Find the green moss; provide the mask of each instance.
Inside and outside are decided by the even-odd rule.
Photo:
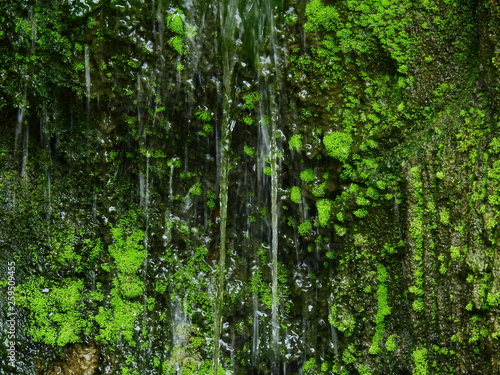
[[[300,179],[305,182],[308,183],[309,183],[315,180],[315,174],[313,170],[313,169],[310,168],[305,170],[300,173]]]
[[[387,315],[391,314],[391,308],[388,303],[388,291],[387,287],[385,283],[387,281],[388,275],[386,268],[381,264],[377,264],[378,273],[378,277],[379,285],[377,291],[377,313],[375,319],[375,333],[373,339],[372,344],[369,349],[369,354],[377,354],[381,351],[380,343],[383,338],[385,330],[385,319]]]
[[[251,147],[247,145],[244,145],[243,150],[247,156],[248,155],[249,157],[253,157],[254,155],[254,149]]]
[[[324,227],[328,225],[331,215],[332,208],[334,203],[330,200],[326,199],[321,199],[316,202],[316,206],[318,211],[318,220],[320,225]]]
[[[211,114],[209,110],[203,109],[205,110],[199,110],[195,112],[195,117],[200,120],[206,122],[208,122],[212,120]]]
[[[86,320],[83,315],[84,307],[83,281],[78,279],[65,279],[60,282],[53,282],[47,281],[42,277],[38,277],[25,284],[19,285],[16,289],[18,294],[17,303],[20,307],[26,308],[29,312],[31,322],[28,331],[32,336],[34,341],[52,345],[64,346],[69,343],[73,343],[80,342],[83,337],[83,333],[88,331],[91,327],[91,323]]]
[[[441,209],[439,213],[440,218],[440,222],[445,225],[448,225],[450,217],[449,212],[447,209]]]
[[[259,92],[253,92],[243,96],[244,103],[243,106],[246,109],[254,109],[255,107],[255,103],[259,101],[261,97]]]
[[[428,352],[426,348],[423,348],[419,349],[415,349],[412,354],[414,362],[414,374],[417,375],[427,375],[428,373],[429,366],[428,365]]]
[[[136,228],[132,228],[123,226],[119,226],[111,229],[113,239],[113,243],[108,246],[108,251],[115,261],[118,270],[125,273],[134,273],[139,269],[147,255],[143,247],[144,233],[143,231]]]
[[[184,46],[184,42],[181,36],[176,35],[170,39],[170,43],[172,47],[175,51],[181,55],[184,55],[185,53]]]
[[[99,307],[99,311],[95,317],[95,321],[97,322],[99,329],[96,339],[105,343],[115,343],[122,341],[131,346],[136,346],[134,338],[135,332],[135,323],[143,310],[143,305],[139,302],[132,302],[122,298],[118,288],[113,288],[110,293],[110,308]]]
[[[356,217],[361,218],[363,218],[367,216],[368,215],[368,211],[367,210],[363,208],[364,209],[359,209],[354,211],[353,213]]]
[[[351,364],[356,362],[359,355],[359,354],[356,349],[355,344],[349,344],[347,348],[342,352],[342,359],[345,364]]]
[[[300,204],[302,201],[302,196],[300,187],[294,186],[290,188],[290,199],[294,202],[298,204]]]
[[[145,289],[143,281],[139,277],[135,275],[125,274],[119,274],[117,278],[113,282],[114,286],[119,289],[123,297],[130,298],[138,297],[144,293]]]
[[[461,249],[460,247],[456,246],[450,246],[450,254],[451,258],[453,261],[457,261],[461,259],[462,258]]]
[[[210,210],[214,210],[216,206],[215,199],[216,201],[216,196],[214,192],[209,190],[206,192],[207,198],[207,206]]]
[[[314,0],[307,4],[305,12],[308,20],[304,28],[306,32],[310,33],[317,31],[332,31],[337,29],[340,21],[340,16],[338,12],[334,7],[330,6],[326,6],[319,0]]]
[[[185,34],[185,30],[183,16],[183,12],[177,9],[176,13],[170,14],[168,15],[166,20],[167,26],[170,30],[180,36],[182,36]]]
[[[340,132],[333,132],[324,136],[323,141],[327,151],[328,155],[337,159],[342,162],[345,162],[349,156],[350,152],[351,145],[353,141],[352,137],[348,133]]]
[[[348,337],[352,335],[356,327],[356,321],[354,316],[346,309],[340,308],[336,305],[332,305],[329,316],[329,322],[337,329]]]
[[[399,337],[398,335],[392,334],[394,335],[390,335],[387,340],[385,346],[387,351],[392,352],[393,352],[396,350],[397,346],[397,341]]]
[[[297,230],[298,230],[299,235],[304,236],[309,233],[312,229],[312,224],[310,220],[305,220],[307,221],[304,221],[299,225]]]
[[[189,192],[191,192],[189,193],[196,196],[200,196],[202,193],[202,186],[201,182],[196,182],[191,188]]]
[[[316,184],[312,186],[311,193],[316,197],[322,197],[324,196],[326,192],[325,191],[327,183],[327,181],[323,181],[322,183]]]
[[[292,150],[301,150],[303,146],[302,140],[302,136],[299,134],[295,134],[290,138],[289,143],[289,149]]]
[[[360,375],[372,375],[372,372],[369,367],[363,364],[361,364],[357,366],[357,369]]]
[[[310,375],[314,375],[318,374],[318,366],[317,366],[315,358],[311,358],[305,362],[304,363],[302,367],[302,372],[305,374]]]

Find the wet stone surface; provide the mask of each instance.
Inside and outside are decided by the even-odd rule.
[[[93,375],[97,374],[99,362],[99,352],[97,347],[95,344],[86,346],[77,344],[68,347],[62,358],[54,362],[54,363],[50,369],[46,371],[39,371],[36,375]]]

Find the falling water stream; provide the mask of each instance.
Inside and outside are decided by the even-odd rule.
[[[90,61],[89,50],[87,45],[85,45],[84,50],[85,72],[85,82],[87,101],[87,111],[90,111],[91,89],[91,82],[90,65]]]

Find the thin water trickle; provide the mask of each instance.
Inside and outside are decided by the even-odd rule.
[[[260,48],[268,40],[271,49],[259,55],[260,50],[255,50],[256,56],[260,56],[259,61],[257,74],[261,100],[261,121],[262,133],[267,135],[262,143],[268,150],[262,150],[267,156],[270,166],[270,175],[271,179],[270,190],[271,228],[271,283],[272,295],[271,318],[271,340],[274,357],[273,367],[276,372],[279,367],[280,349],[280,338],[279,307],[280,301],[278,281],[278,263],[279,241],[278,219],[279,215],[278,196],[279,183],[278,174],[279,163],[278,158],[278,146],[277,142],[279,110],[276,98],[276,92],[281,80],[279,70],[280,58],[277,44],[274,21],[274,10],[269,3],[265,3],[265,11],[256,6],[255,10],[259,11],[258,22],[260,29],[256,34],[258,38],[255,44],[256,48]],[[269,35],[265,35],[261,30],[269,30]],[[271,72],[275,73],[273,78]]]
[[[85,71],[85,83],[86,87],[87,105],[87,112],[91,111],[90,110],[91,87],[90,63],[90,61],[89,50],[88,45],[85,45],[84,48]]]
[[[29,151],[29,128],[26,124],[24,131],[23,144],[22,158],[21,173],[21,177],[26,179],[27,175],[28,153]]]
[[[22,131],[22,127],[24,116],[24,106],[22,106],[22,107],[18,109],[17,123],[16,127],[15,136],[15,146],[17,147],[19,137],[20,137]]]
[[[238,13],[238,0],[226,0],[219,3],[219,18],[221,33],[222,44],[221,48],[222,56],[222,100],[222,114],[221,129],[220,133],[221,137],[218,157],[220,161],[219,190],[220,212],[220,233],[219,256],[217,267],[217,280],[216,297],[214,317],[214,340],[213,367],[214,375],[218,375],[219,365],[220,342],[222,335],[222,307],[224,306],[226,257],[228,195],[230,162],[231,163],[229,152],[231,144],[232,134],[236,121],[231,118],[232,114],[233,100],[232,101],[234,87],[233,85],[235,61],[234,54],[234,35],[238,31],[234,16]]]
[[[52,160],[49,138],[49,118],[47,110],[47,106],[44,101],[43,108],[43,115],[40,121],[40,134],[43,146],[45,150],[46,154],[46,160],[44,164],[46,185],[45,188],[47,204],[47,209],[46,218],[48,222],[51,216],[52,206],[51,201],[52,203],[51,168]]]
[[[252,297],[253,312],[253,316],[252,349],[252,364],[255,368],[257,366],[259,359],[260,348],[259,329],[260,314],[259,313],[259,303],[258,296],[254,293]]]

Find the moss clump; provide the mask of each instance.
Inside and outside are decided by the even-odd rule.
[[[321,199],[316,202],[316,206],[318,211],[318,218],[319,224],[323,227],[327,226],[331,216],[332,206],[333,208],[333,203],[331,200],[325,199]]]
[[[397,343],[398,335],[393,335],[390,335],[387,340],[385,346],[387,351],[392,352],[394,352],[395,351],[397,347]]]
[[[65,279],[60,282],[47,282],[43,277],[39,277],[21,285],[17,289],[18,294],[17,303],[20,307],[24,307],[30,311],[31,324],[29,329],[34,341],[52,345],[64,346],[69,343],[75,343],[80,341],[84,332],[90,329],[91,325],[88,321],[84,319],[82,312],[84,308],[83,299],[83,281],[79,279]]]
[[[309,183],[315,180],[315,174],[313,170],[313,169],[310,168],[305,170],[300,173],[300,179],[305,182],[308,183]]]
[[[200,110],[196,112],[195,113],[195,117],[200,120],[206,122],[208,122],[212,120],[212,119],[210,111],[206,110]]]
[[[377,292],[377,313],[375,319],[375,333],[373,339],[372,344],[369,349],[369,354],[377,354],[381,351],[380,343],[383,338],[385,330],[385,317],[391,313],[391,308],[388,303],[388,291],[387,287],[386,282],[388,275],[386,268],[381,264],[377,266],[378,268],[378,278],[379,284]]]
[[[303,222],[298,226],[298,231],[299,235],[304,236],[309,233],[312,229],[312,224],[310,220],[307,220]]]
[[[107,343],[116,343],[122,340],[131,346],[135,346],[134,333],[135,335],[135,324],[136,320],[143,311],[143,305],[139,302],[133,302],[123,298],[120,294],[119,288],[113,288],[110,293],[110,308],[99,307],[99,313],[94,317],[99,327],[99,332],[96,338],[101,341]]]
[[[123,226],[121,226],[110,229],[113,237],[114,243],[110,244],[108,248],[109,253],[114,259],[118,270],[125,273],[135,273],[142,264],[147,254],[142,243],[144,238],[144,232],[136,228],[127,228]]]
[[[294,202],[298,204],[301,203],[302,197],[300,188],[296,186],[293,186],[290,190],[290,199]]]
[[[201,182],[196,182],[191,188],[189,192],[193,195],[200,196],[202,193],[202,186]]]
[[[243,150],[247,156],[252,157],[254,156],[254,150],[251,146],[245,145],[243,148]]]
[[[259,92],[253,92],[243,96],[244,103],[243,106],[246,109],[254,109],[255,107],[255,103],[259,101],[261,97]]]
[[[302,136],[299,134],[295,134],[290,138],[289,143],[289,149],[292,150],[298,150],[302,149],[303,145],[302,140]]]
[[[176,9],[176,13],[170,14],[167,17],[166,22],[167,26],[170,30],[178,35],[182,36],[185,35],[185,30],[183,17],[184,17],[182,11]]]
[[[417,375],[427,375],[428,373],[428,350],[425,348],[420,348],[422,349],[417,349],[413,351],[412,356],[413,354],[414,364],[414,374]]]
[[[176,35],[170,41],[170,43],[173,49],[181,55],[185,54],[184,45],[183,39],[180,36]]]
[[[342,162],[346,161],[350,153],[350,148],[353,141],[352,137],[348,133],[340,132],[331,132],[333,133],[324,136],[323,141],[329,156],[333,157]]]
[[[325,31],[332,31],[337,29],[339,24],[340,16],[336,8],[329,6],[324,5],[321,0],[313,0],[306,6],[306,10],[307,22],[304,28],[306,32]]]

